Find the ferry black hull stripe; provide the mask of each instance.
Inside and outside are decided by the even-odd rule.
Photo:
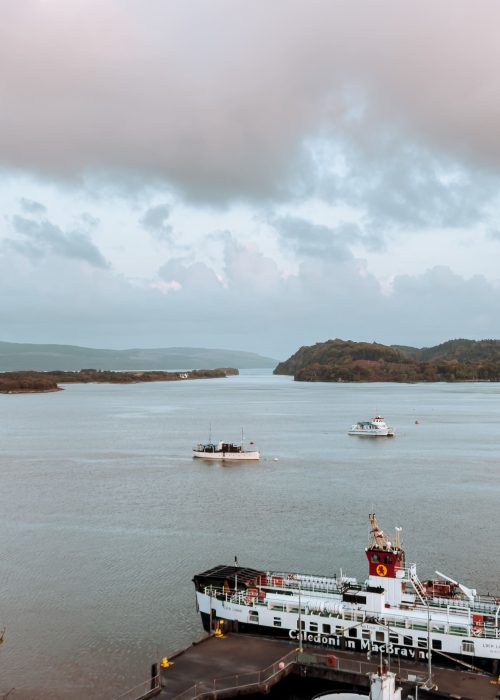
[[[387,654],[411,662],[428,663],[427,649],[391,644],[382,644],[367,640],[354,639],[318,633],[303,632],[302,640],[303,644],[317,646],[323,649],[360,652],[366,654],[370,652],[374,654]],[[270,627],[257,624],[234,621],[225,618],[225,630],[230,631],[272,637],[286,638],[298,642],[298,630]],[[447,657],[471,664],[491,673],[495,673],[496,660],[475,657],[470,655],[460,655],[447,653]],[[200,612],[204,630],[210,632],[210,614]],[[440,665],[446,666],[452,663],[434,651],[433,661],[438,660]],[[213,619],[214,626],[218,618]]]

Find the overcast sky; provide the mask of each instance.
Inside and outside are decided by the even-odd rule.
[[[185,346],[241,348],[284,359],[302,346],[333,338],[428,346],[453,338],[500,338],[500,5],[497,0],[272,0],[0,0],[0,340],[115,348]]]

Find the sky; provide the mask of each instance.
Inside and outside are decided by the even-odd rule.
[[[336,338],[424,347],[455,338],[500,338],[500,4],[495,0],[211,0],[0,0],[0,340],[31,343],[60,343],[106,348],[191,346],[248,350],[284,360],[301,346]]]

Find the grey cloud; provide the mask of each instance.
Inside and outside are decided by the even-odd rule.
[[[365,274],[354,258],[334,265],[329,259],[308,258],[294,275],[283,278],[273,260],[257,251],[250,249],[227,237],[222,263],[224,283],[207,264],[178,259],[166,261],[159,271],[159,283],[150,288],[131,284],[108,269],[93,267],[85,270],[76,258],[67,258],[64,266],[53,256],[42,257],[36,266],[26,266],[21,255],[11,250],[7,256],[0,251],[0,275],[5,289],[15,290],[16,304],[11,303],[12,295],[0,294],[0,324],[6,337],[27,342],[63,342],[99,347],[127,347],[142,346],[188,345],[214,347],[228,347],[252,350],[278,357],[286,357],[302,345],[336,337],[415,345],[432,345],[453,337],[500,337],[500,290],[480,277],[464,279],[445,268],[436,268],[422,275],[396,277],[392,294],[383,294],[374,276]]]
[[[92,266],[104,269],[110,265],[86,234],[78,231],[74,231],[67,233],[63,232],[60,228],[46,219],[37,221],[20,216],[14,216],[12,220],[13,230],[23,238],[21,239],[7,239],[8,246],[31,258],[42,258],[48,254],[55,254],[67,258],[71,258],[83,261]]]
[[[363,153],[355,156],[352,148],[349,171],[344,178],[337,177],[330,185],[331,191],[336,193],[340,200],[365,212],[367,216],[379,230],[385,227],[407,225],[412,228],[439,227],[464,227],[472,225],[485,216],[485,208],[497,197],[499,178],[480,171],[467,170],[458,163],[446,158],[439,159],[426,149],[392,141],[379,146],[368,163]]]
[[[284,245],[294,250],[300,257],[304,256],[314,258],[327,259],[338,262],[343,262],[353,257],[349,247],[363,240],[363,233],[358,225],[350,222],[343,222],[334,227],[329,227],[312,223],[306,220],[292,217],[280,217],[272,221]]]
[[[301,265],[297,274],[283,278],[272,260],[257,251],[252,252],[227,235],[224,256],[224,287],[206,265],[190,265],[178,260],[169,262],[161,271],[165,279],[176,279],[182,283],[179,293],[164,296],[168,309],[169,328],[182,327],[183,339],[195,343],[197,329],[202,326],[205,342],[251,348],[277,356],[286,356],[302,345],[336,337],[364,340],[376,338],[380,342],[409,344],[418,346],[435,344],[454,337],[500,337],[498,310],[500,303],[500,290],[479,276],[467,280],[445,267],[437,267],[421,275],[396,277],[392,294],[384,293],[376,279],[362,270],[354,258],[332,265],[331,260],[310,258]],[[203,295],[199,295],[200,276],[206,276]],[[265,293],[259,293],[258,288],[262,278]],[[207,313],[211,323],[206,323]]]
[[[42,214],[46,212],[46,207],[42,204],[36,201],[27,199],[25,198],[21,198],[20,203],[21,207],[23,211],[29,214]]]
[[[168,220],[170,212],[170,208],[166,205],[157,205],[148,209],[139,220],[139,223],[147,230],[152,233],[158,238],[165,241],[171,240],[172,234],[172,227],[168,224]]]
[[[97,228],[101,222],[98,218],[87,212],[84,212],[80,217],[81,222],[87,227],[93,229]]]
[[[252,246],[242,244],[231,235],[226,235],[224,245],[224,252],[223,257],[225,266],[224,275],[228,286],[234,299],[245,299],[250,296],[256,300],[261,299],[265,302],[280,295],[279,290],[283,288],[283,282],[275,261]]]
[[[3,50],[10,59],[0,64],[4,108],[0,115],[0,150],[4,164],[56,177],[71,177],[96,169],[140,173],[142,178],[162,178],[190,196],[217,201],[241,197],[285,197],[308,190],[299,168],[307,139],[329,131],[358,146],[368,164],[377,135],[394,131],[403,141],[420,144],[477,168],[499,168],[500,144],[497,134],[500,117],[500,47],[496,29],[500,22],[500,6],[493,0],[482,0],[479,10],[467,0],[409,3],[317,0],[312,2],[236,3],[230,1],[167,3],[154,0],[145,5],[138,0],[87,1],[60,12],[57,3],[30,3],[26,13],[23,3],[10,3],[0,33]],[[392,197],[392,209],[402,209],[396,197]]]
[[[213,297],[221,291],[222,286],[213,270],[208,266],[203,263],[186,261],[181,258],[172,258],[159,268],[158,275],[165,283],[173,285],[174,290],[176,284],[185,298],[188,297],[198,304],[203,304],[207,299],[209,304],[213,301]]]
[[[500,241],[500,230],[497,228],[493,228],[488,231],[488,235],[491,239]]]
[[[437,337],[444,341],[451,338],[464,337],[475,339],[494,337],[500,337],[500,322],[498,318],[498,310],[500,302],[500,291],[497,286],[490,283],[482,276],[476,275],[469,279],[464,279],[445,266],[437,266],[417,276],[401,275],[394,279],[393,292],[387,300],[386,311],[398,320],[396,326],[401,337],[412,338],[412,345],[432,345]]]

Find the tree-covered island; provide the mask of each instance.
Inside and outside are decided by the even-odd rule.
[[[274,374],[294,376],[295,381],[364,382],[421,382],[500,381],[500,340],[487,340],[475,341],[463,339],[451,340],[434,347],[418,348],[397,345],[389,346],[377,343],[358,342],[335,339],[309,346],[303,346],[293,355],[275,368]]]

